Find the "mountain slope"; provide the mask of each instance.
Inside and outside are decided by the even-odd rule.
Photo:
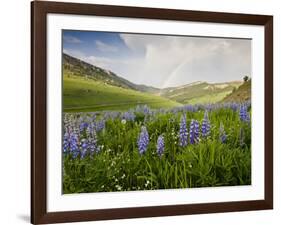
[[[125,88],[144,92],[149,92],[151,93],[159,91],[159,89],[152,87],[144,85],[138,85],[131,82],[119,76],[112,72],[93,65],[71,56],[64,53],[63,56],[63,64],[64,74],[71,76],[71,75],[84,77],[87,78],[92,79],[96,81],[101,81],[105,83],[113,86]]]
[[[73,76],[69,77],[66,75],[64,75],[63,88],[63,100],[64,112],[83,112],[109,110],[127,110],[136,107],[136,105],[147,105],[153,108],[169,108],[174,107],[181,106],[181,104],[168,99],[145,92],[141,92],[130,89],[114,86],[105,83],[100,81],[96,81],[92,79],[87,79],[83,77],[79,76]]]
[[[169,99],[175,103],[176,102],[180,104],[199,104],[220,102],[224,99],[229,95],[243,83],[239,81],[220,83],[195,82],[176,87],[172,87],[160,89],[145,85],[141,85],[135,84],[119,76],[112,72],[96,66],[90,64],[74,57],[70,56],[66,54],[63,54],[63,70],[64,78],[80,78],[85,81],[85,80],[97,82],[101,84],[105,85],[104,88],[112,87],[116,87],[138,92],[147,93],[151,94],[150,98],[151,97],[159,96],[167,100]],[[239,99],[238,96],[236,97],[233,99]],[[82,90],[84,88],[81,86]]]
[[[231,93],[224,98],[223,101],[224,102],[242,102],[246,101],[251,100],[251,80],[245,82]]]
[[[185,85],[180,86],[178,87],[168,88],[162,89],[159,93],[159,95],[165,97],[183,104],[207,103],[217,102],[221,100],[226,96],[232,92],[232,90],[238,87],[243,83],[239,81],[234,81],[232,82],[218,83],[196,82]]]

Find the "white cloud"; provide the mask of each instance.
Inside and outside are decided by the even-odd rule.
[[[100,57],[92,55],[91,56],[87,56],[81,51],[70,49],[63,49],[63,51],[64,53],[72,56],[79,59],[91,64],[95,66],[103,68],[103,69],[112,70],[112,72],[116,72],[116,66],[120,67],[123,66],[126,68],[126,64],[128,64],[128,61],[126,60],[113,59],[105,57]],[[120,75],[122,75],[121,73]]]
[[[201,80],[211,82],[220,82],[241,79],[244,74],[249,74],[251,70],[251,49],[249,40],[226,39],[212,38],[185,37],[181,36],[163,36],[147,35],[121,34],[120,36],[124,42],[132,51],[139,52],[144,52],[144,59],[142,60],[142,67],[138,67],[138,71],[134,73],[132,68],[128,70],[133,73],[130,77],[136,81],[134,82],[149,84],[160,87],[175,86],[195,81]]]
[[[118,50],[118,48],[114,46],[107,44],[99,40],[97,40],[96,39],[95,44],[98,50],[100,50],[102,52],[117,52]]]
[[[221,82],[236,80],[241,80],[244,75],[251,75],[251,44],[250,40],[227,39],[209,38],[183,37],[147,35],[121,34],[119,35],[130,50],[136,53],[134,57],[130,56],[121,59],[108,57],[100,57],[93,55],[87,57],[80,52],[68,50],[69,54],[86,61],[92,64],[114,72],[118,75],[138,84],[144,84],[162,88],[164,87],[181,85],[196,81]]]
[[[63,37],[63,41],[64,41],[68,43],[75,44],[79,44],[83,42],[79,39],[73,36],[68,35],[64,35]]]

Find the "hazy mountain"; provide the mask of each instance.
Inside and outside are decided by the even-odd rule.
[[[243,82],[237,81],[221,83],[210,83],[198,81],[199,82],[195,82],[188,84],[176,87],[162,89],[158,94],[162,96],[184,104],[192,104],[197,102],[195,101],[201,102],[199,103],[212,102],[216,102],[221,100],[226,96],[232,92],[235,88],[239,87],[242,83]]]

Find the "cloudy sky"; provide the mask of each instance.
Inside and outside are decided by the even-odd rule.
[[[155,35],[133,34],[102,32],[72,31],[63,31],[63,51],[68,54],[92,64],[114,72],[118,75],[137,84],[145,84],[160,88],[182,85],[196,81],[221,82],[237,80],[241,80],[246,75],[251,76],[251,40],[198,37]]]

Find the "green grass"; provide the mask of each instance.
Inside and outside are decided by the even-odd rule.
[[[238,113],[228,109],[218,109],[209,113],[209,117],[211,125],[211,135],[207,138],[200,137],[200,142],[196,144],[189,144],[185,147],[179,147],[179,124],[182,113],[160,113],[151,117],[138,114],[134,122],[133,121],[123,124],[120,118],[106,120],[105,129],[97,133],[97,143],[101,148],[100,152],[91,156],[89,155],[82,159],[78,157],[73,159],[71,154],[64,155],[63,162],[64,167],[63,180],[63,193],[74,193],[103,192],[183,188],[251,185],[251,127],[250,123],[240,121]],[[146,152],[142,156],[138,151],[137,141],[142,125],[146,125],[149,135],[149,144]],[[204,111],[185,113],[188,129],[192,118],[201,122],[204,116]],[[160,134],[164,135],[165,145],[164,153],[160,158],[156,151],[156,147],[157,139]],[[219,138],[220,134],[219,128],[221,123],[223,123],[227,137],[227,141],[222,144]],[[80,118],[87,118],[87,115],[75,114],[71,114],[73,121],[76,121]],[[82,132],[82,138],[87,138],[86,132]]]
[[[146,104],[152,108],[169,108],[174,107],[182,105],[181,104],[171,100],[158,96],[153,95],[148,93],[144,93],[132,90],[109,85],[102,82],[92,80],[74,76],[69,77],[64,75],[63,82],[63,96],[64,112],[87,112],[91,111],[114,110],[125,110],[134,107],[138,105]]]
[[[173,88],[169,88],[162,90],[161,95],[174,101],[175,101],[179,102],[183,104],[198,104],[213,103],[218,102],[225,98],[226,96],[232,92],[234,88],[238,88],[241,83],[239,82],[219,83],[215,84],[204,82],[196,84]]]
[[[219,93],[206,95],[199,97],[193,98],[190,100],[185,101],[184,103],[187,104],[197,104],[201,103],[199,104],[215,103],[220,101],[226,97],[227,95],[231,93],[231,91],[224,91],[226,92],[221,92]]]

